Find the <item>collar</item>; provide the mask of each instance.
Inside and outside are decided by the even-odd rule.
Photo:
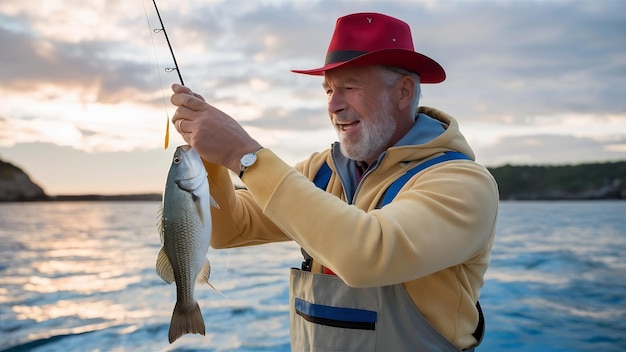
[[[370,169],[374,169],[386,155],[387,151],[382,152],[376,161],[369,165],[364,162],[350,159],[344,156],[341,152],[339,142],[335,142],[331,149],[331,153],[334,164],[344,187],[344,191],[349,204],[351,202],[358,183],[356,182],[358,173],[357,168],[362,167],[363,171],[362,176]],[[431,141],[445,132],[445,125],[441,122],[423,113],[421,113],[416,116],[415,122],[411,129],[393,147],[425,144]]]

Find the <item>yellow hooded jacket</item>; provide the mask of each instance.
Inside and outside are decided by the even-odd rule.
[[[371,287],[403,283],[413,302],[434,328],[460,349],[471,347],[478,342],[472,335],[478,324],[476,305],[489,261],[489,254],[494,240],[498,201],[497,184],[487,169],[472,161],[464,160],[447,161],[430,167],[411,178],[389,205],[375,209],[388,186],[413,166],[447,151],[460,151],[474,160],[474,154],[459,130],[457,120],[433,108],[420,107],[419,112],[439,121],[446,131],[426,143],[415,145],[399,145],[389,148],[379,160],[376,169],[363,178],[350,204],[346,202],[346,193],[335,169],[331,149],[315,154],[294,168],[286,164],[269,149],[263,149],[257,155],[257,162],[242,176],[247,189],[234,191],[228,169],[205,161],[212,195],[221,208],[213,210],[212,248],[225,248],[281,241],[294,240],[314,258],[313,272],[321,272],[322,266],[328,267],[348,285],[354,287]],[[321,191],[311,181],[325,162],[334,170],[326,192]]]

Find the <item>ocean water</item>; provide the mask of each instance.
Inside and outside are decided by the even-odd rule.
[[[196,292],[206,323],[207,336],[185,335],[170,346],[167,339],[170,319],[175,300],[175,287],[164,283],[154,271],[155,258],[160,246],[156,225],[157,202],[54,202],[50,203],[0,203],[0,351],[289,351],[288,268],[300,264],[299,248],[293,242],[236,249],[208,251],[213,266],[212,281],[222,295],[206,286],[197,287]],[[496,243],[480,301],[486,316],[486,337],[478,351],[626,351],[626,201],[599,201],[594,202],[502,202]]]

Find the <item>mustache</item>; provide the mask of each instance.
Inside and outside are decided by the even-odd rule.
[[[360,116],[350,113],[340,113],[336,114],[333,114],[332,119],[333,124],[351,123],[354,122],[359,121],[361,120]]]

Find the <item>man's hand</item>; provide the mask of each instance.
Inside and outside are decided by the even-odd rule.
[[[173,124],[184,140],[196,150],[206,161],[222,165],[230,169],[235,173],[239,173],[240,167],[240,158],[245,154],[261,149],[261,145],[248,134],[239,123],[230,116],[206,102],[204,98],[187,87],[179,84],[173,84],[172,89],[174,93],[171,97],[172,104],[178,107],[172,119]]]

